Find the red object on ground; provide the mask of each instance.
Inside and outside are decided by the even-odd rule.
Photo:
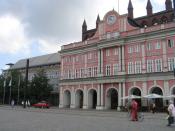
[[[44,108],[50,108],[50,104],[45,101],[42,101],[37,103],[32,105],[33,107]]]

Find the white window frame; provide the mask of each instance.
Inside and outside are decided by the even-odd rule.
[[[161,49],[161,44],[158,40],[158,42],[156,42],[155,49]]]
[[[150,73],[154,72],[154,61],[152,60],[147,60],[147,73]]]
[[[140,45],[138,43],[135,47],[135,52],[140,52]]]
[[[141,69],[142,65],[141,66],[141,61],[135,61],[135,74],[137,74],[141,73]]]
[[[134,69],[133,62],[128,62],[128,74],[133,74],[134,73]]]
[[[153,48],[153,47],[152,43],[147,43],[147,50],[152,50]]]
[[[162,72],[162,59],[156,59],[155,62],[155,72]]]
[[[106,56],[110,56],[110,50],[108,49],[106,49]]]
[[[133,51],[133,46],[129,46],[128,49],[128,53],[132,53]]]
[[[168,46],[169,48],[173,48],[174,46],[174,39],[169,39],[167,40]]]
[[[93,76],[96,77],[97,77],[98,69],[99,68],[95,67],[93,69]]]
[[[90,52],[88,52],[88,59],[92,59],[92,53]]]
[[[117,75],[119,71],[119,64],[113,64],[113,75]]]
[[[175,67],[175,57],[173,58],[168,58],[168,69],[169,71],[173,71]]]
[[[111,74],[111,65],[106,65],[106,72],[105,70],[106,76],[110,76]]]
[[[114,48],[114,55],[118,55],[119,51],[118,52],[118,48]]]
[[[92,68],[90,66],[88,69],[88,77],[92,77]]]

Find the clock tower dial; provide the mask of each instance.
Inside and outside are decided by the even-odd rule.
[[[115,23],[116,21],[116,16],[114,15],[109,15],[107,18],[107,24],[111,25]]]

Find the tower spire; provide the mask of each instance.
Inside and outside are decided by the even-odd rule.
[[[171,10],[172,8],[172,1],[170,0],[166,0],[165,4],[166,6],[166,10]]]
[[[85,18],[82,26],[82,33],[87,31],[87,26]]]
[[[96,20],[96,28],[98,28],[98,25],[100,21],[99,13]]]
[[[129,18],[133,18],[133,6],[131,0],[129,0],[128,9],[128,16]]]
[[[146,8],[147,10],[147,14],[148,16],[152,15],[152,5],[150,1],[151,0],[148,0]]]

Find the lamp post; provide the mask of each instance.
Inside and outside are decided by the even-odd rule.
[[[28,82],[28,73],[29,63],[29,59],[27,59],[26,64],[26,73],[25,80],[24,93],[24,101],[23,108],[26,108],[26,93]]]

